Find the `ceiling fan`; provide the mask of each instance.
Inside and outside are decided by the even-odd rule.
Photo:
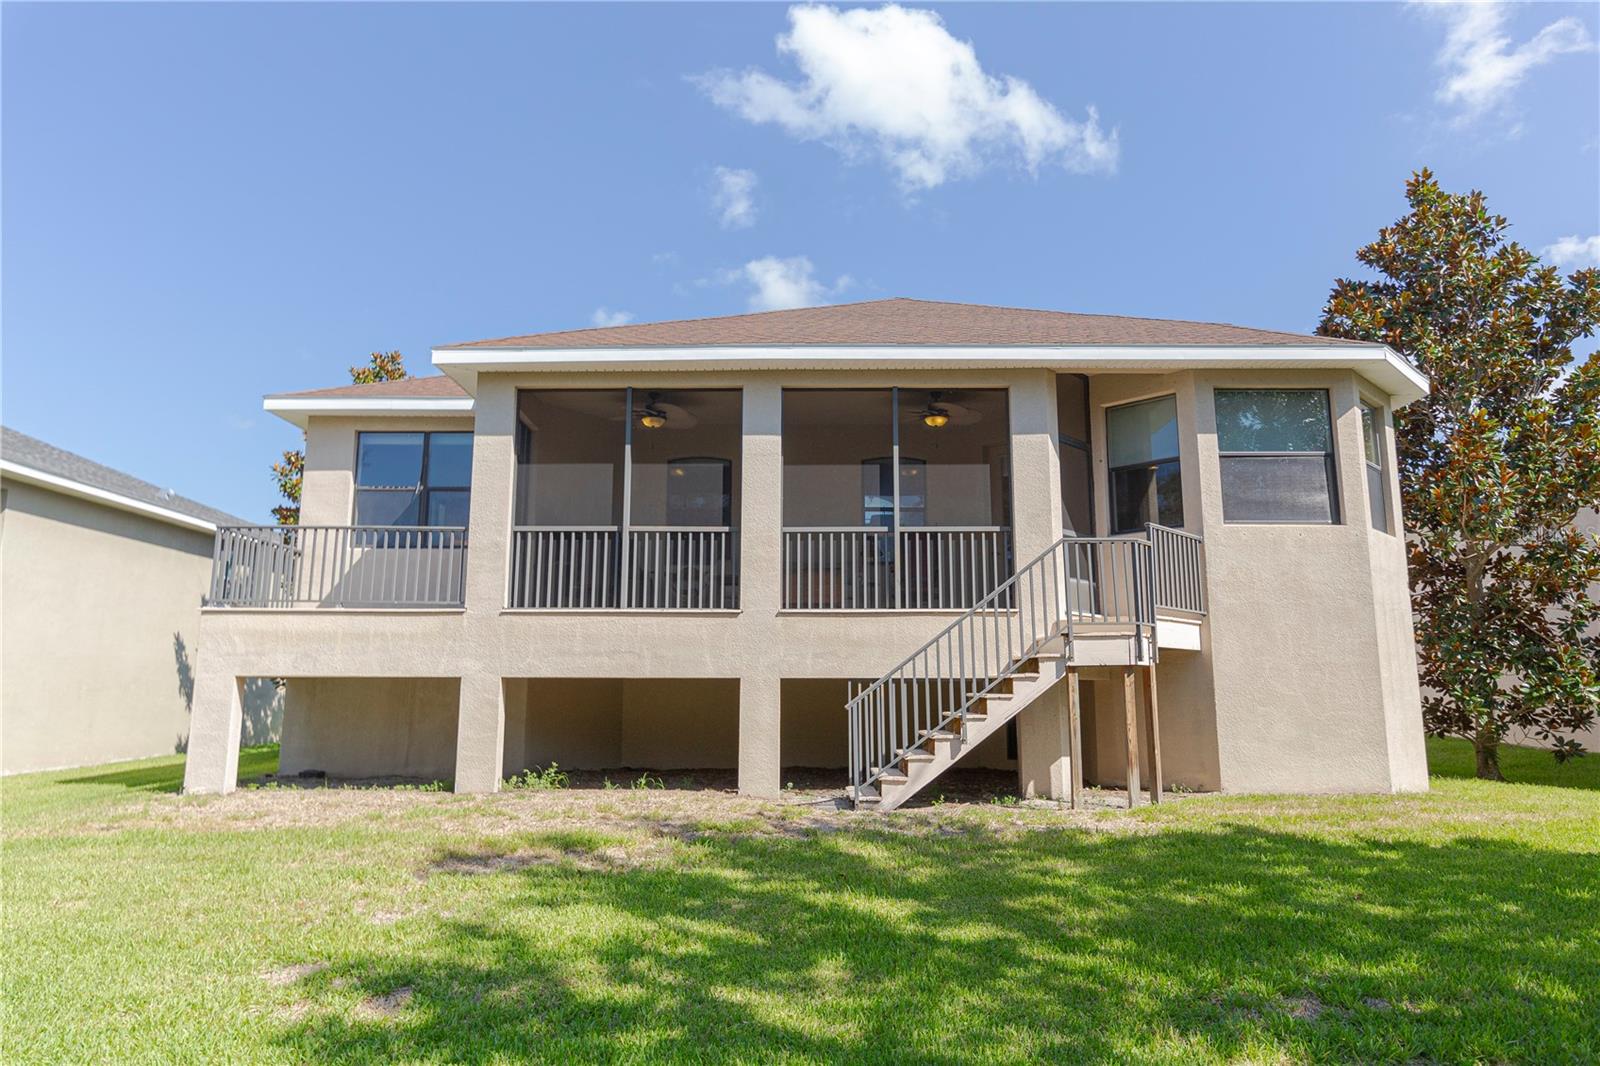
[[[682,406],[661,400],[659,392],[649,392],[643,404],[636,403],[632,413],[640,426],[649,430],[664,428],[673,429],[684,429],[691,428],[697,424],[697,418]]]
[[[944,392],[932,390],[929,394],[929,402],[920,410],[908,412],[902,417],[908,420],[920,420],[931,429],[938,429],[950,425],[962,426],[974,424],[980,421],[982,417],[981,412],[973,408],[946,400]]]

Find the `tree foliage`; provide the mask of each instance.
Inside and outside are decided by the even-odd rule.
[[[304,453],[303,449],[282,452],[282,461],[272,464],[271,469],[278,490],[288,503],[273,508],[272,512],[279,525],[297,525],[299,521],[301,492],[303,483]],[[404,366],[402,353],[397,350],[370,353],[367,364],[348,368],[353,384],[366,384],[406,378],[408,374]]]
[[[1508,220],[1488,211],[1482,193],[1446,193],[1426,168],[1406,184],[1409,212],[1356,254],[1378,279],[1336,281],[1318,331],[1326,335],[1381,342],[1412,359],[1431,379],[1431,394],[1396,413],[1396,437],[1427,730],[1474,742],[1479,776],[1499,779],[1498,746],[1513,729],[1550,743],[1559,761],[1583,751],[1566,733],[1588,727],[1600,706],[1600,639],[1592,633],[1598,611],[1588,589],[1600,578],[1600,542],[1573,524],[1582,509],[1600,506],[1600,352],[1575,360],[1572,346],[1600,326],[1600,271],[1586,268],[1565,277],[1507,236]]]

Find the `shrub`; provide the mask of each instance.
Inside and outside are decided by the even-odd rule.
[[[538,791],[566,789],[570,784],[569,774],[559,770],[558,763],[552,762],[548,767],[541,769],[530,768],[505,780],[506,787],[511,790],[534,790]]]

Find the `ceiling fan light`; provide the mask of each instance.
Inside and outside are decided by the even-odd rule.
[[[930,428],[941,428],[947,425],[949,421],[949,414],[941,409],[931,408],[923,414],[923,422]]]
[[[664,415],[654,412],[645,412],[640,419],[640,423],[644,428],[651,429],[657,429],[666,425],[667,420]]]

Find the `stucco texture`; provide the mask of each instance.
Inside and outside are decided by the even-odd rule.
[[[210,581],[212,535],[7,478],[0,527],[0,767],[4,773],[87,765],[185,750],[190,732],[190,708],[199,662],[200,603]],[[241,727],[249,741],[258,743],[276,737],[276,691],[269,680],[255,679],[246,687]]]
[[[460,680],[455,781],[461,790],[493,789],[521,751],[524,761],[660,763],[692,766],[737,765],[741,791],[769,795],[780,788],[782,766],[842,761],[842,678],[877,678],[958,616],[956,612],[804,613],[782,610],[780,599],[784,516],[783,395],[784,388],[1006,389],[1010,422],[1011,520],[1016,558],[1025,563],[1057,541],[1062,529],[1055,376],[1047,370],[820,372],[798,369],[782,372],[676,373],[663,380],[611,372],[479,375],[465,609],[445,611],[207,611],[202,623],[209,669],[227,678],[258,675],[351,678],[427,676]],[[1097,374],[1090,389],[1098,529],[1108,528],[1103,409],[1113,403],[1168,393],[1177,395],[1186,529],[1204,536],[1210,609],[1196,651],[1163,650],[1158,677],[1166,779],[1196,788],[1236,791],[1387,790],[1426,786],[1402,556],[1365,524],[1356,376],[1350,372],[1262,369],[1251,373]],[[656,614],[637,611],[549,612],[506,610],[508,544],[513,518],[518,388],[603,388],[623,385],[642,389],[740,388],[743,401],[737,521],[741,531],[741,604],[737,612]],[[1233,384],[1328,388],[1334,409],[1340,497],[1348,525],[1243,526],[1222,521],[1212,388]],[[461,419],[313,419],[308,437],[307,521],[348,522],[355,434],[359,429],[460,428]],[[230,683],[201,681],[209,727],[189,769],[188,788],[214,792],[230,787]],[[1087,701],[1096,724],[1119,706],[1092,683]],[[628,711],[643,700],[656,708],[654,717]]]

